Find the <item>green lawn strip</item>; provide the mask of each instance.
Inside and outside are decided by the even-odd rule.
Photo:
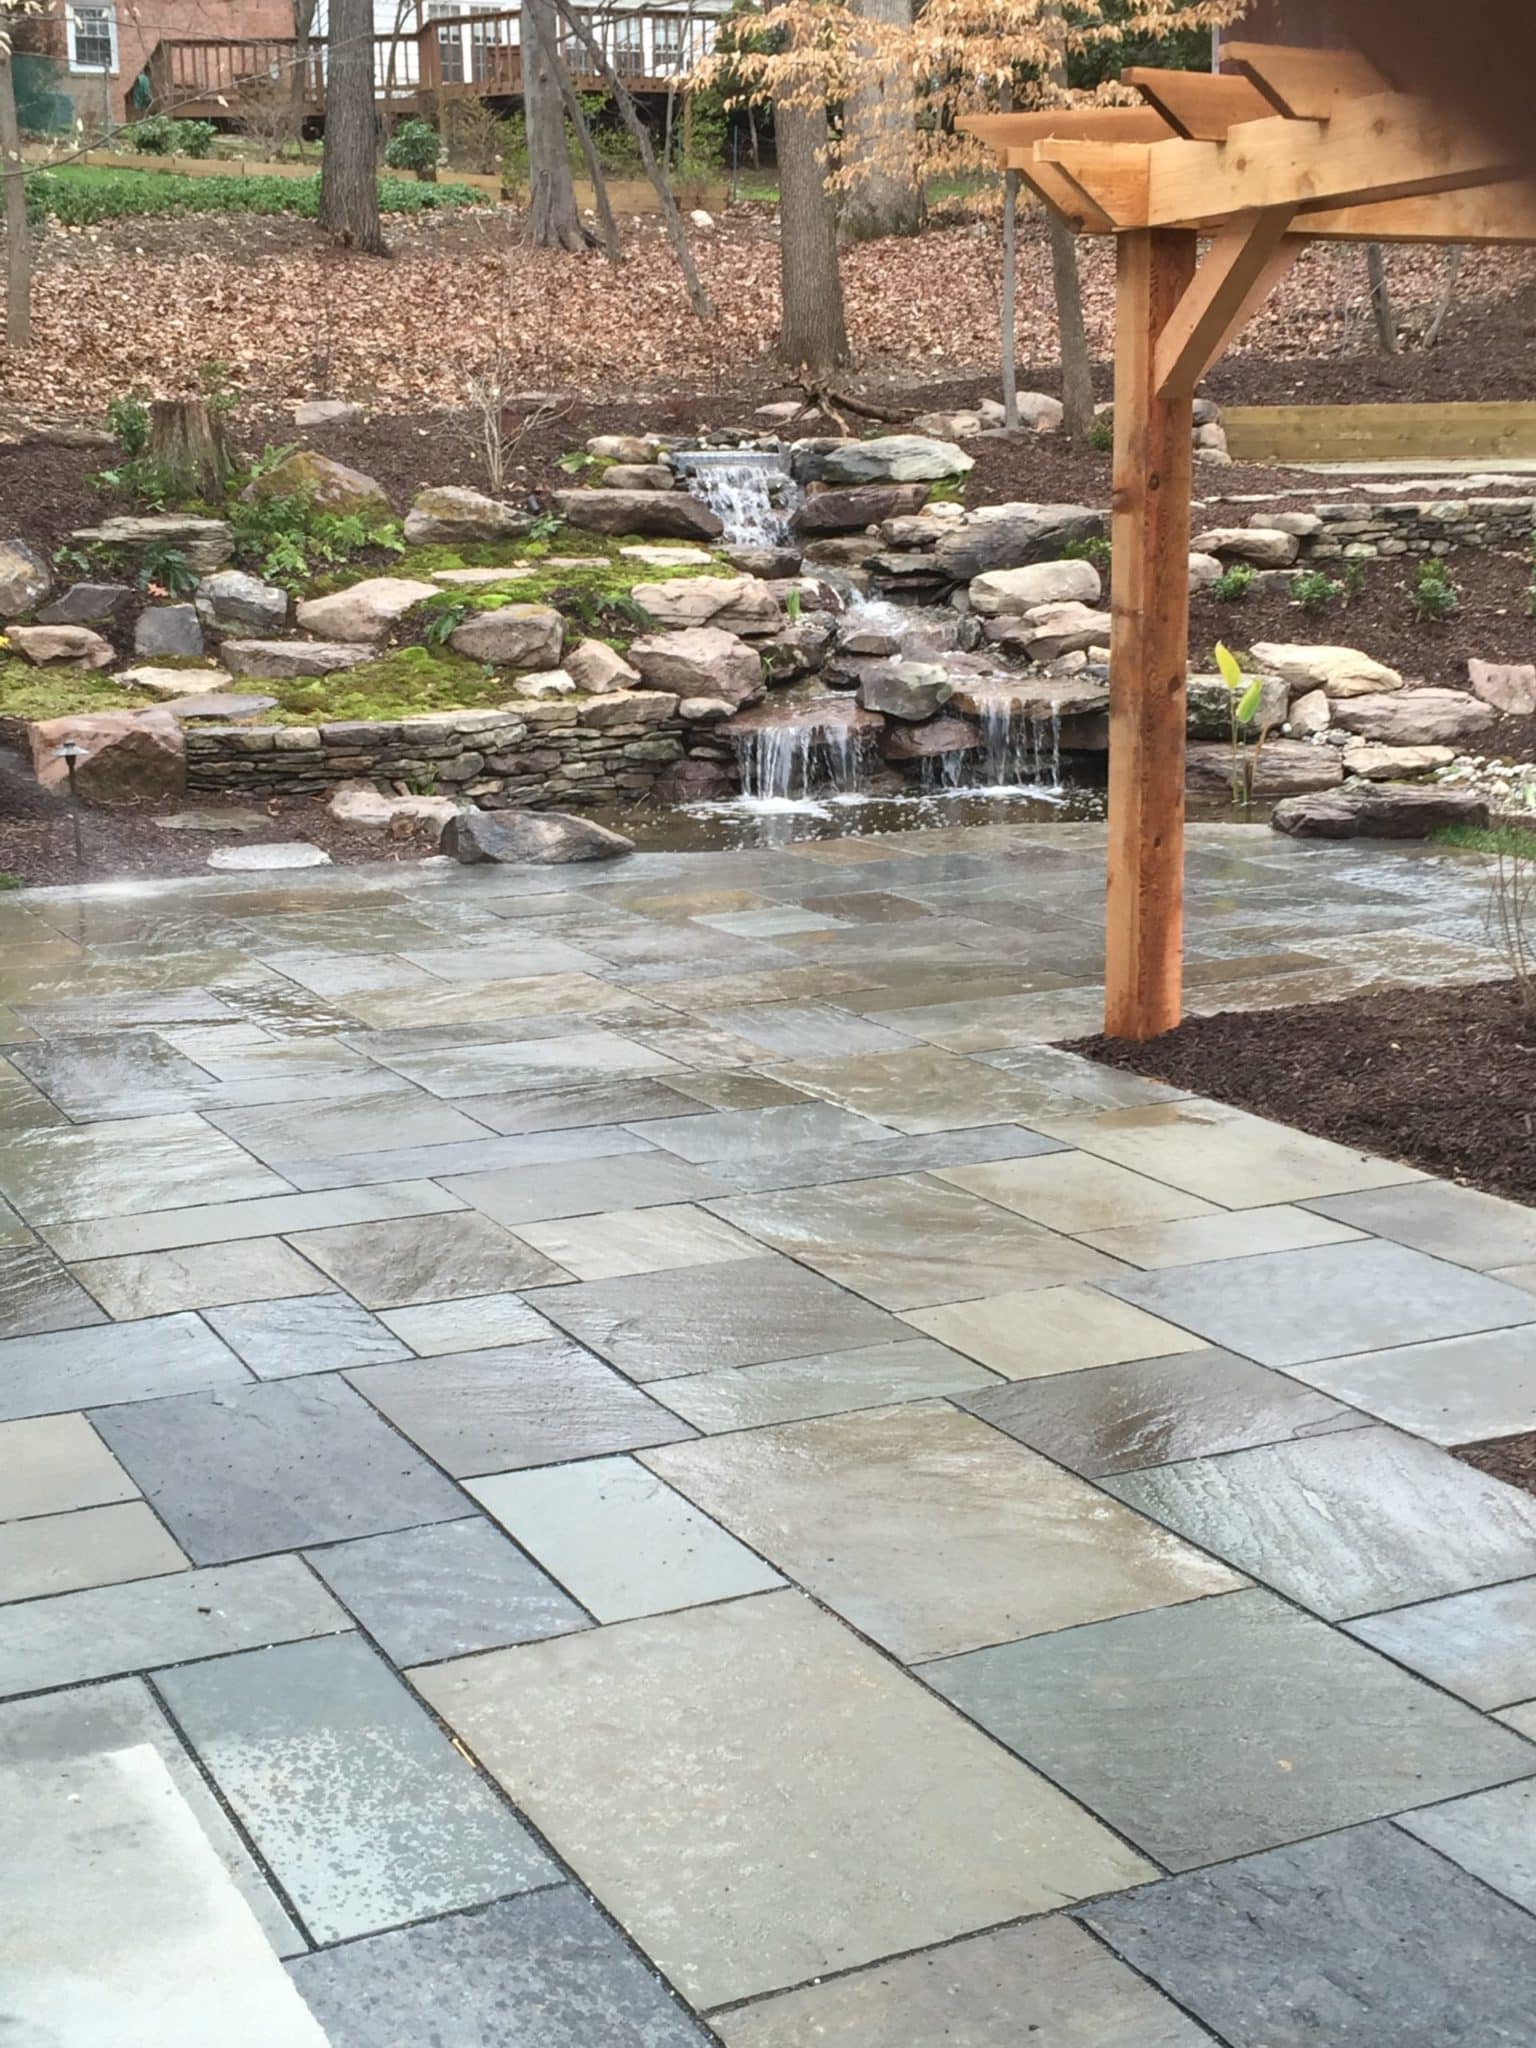
[[[30,172],[25,181],[29,213],[35,220],[50,216],[66,226],[88,225],[112,219],[192,213],[291,214],[313,219],[318,213],[319,177],[299,179],[254,175],[190,175],[88,166],[67,166]],[[385,176],[379,179],[379,201],[382,212],[400,214],[484,205],[485,195],[450,181],[424,185]]]

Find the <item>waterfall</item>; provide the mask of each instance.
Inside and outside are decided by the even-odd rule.
[[[781,452],[749,449],[681,450],[672,457],[673,465],[683,474],[691,494],[709,506],[723,522],[725,543],[735,546],[780,546],[789,539],[789,516],[801,498]]]
[[[849,720],[843,700],[833,700],[825,704],[785,705],[781,715],[761,720],[731,734],[737,757],[743,803],[759,809],[817,809],[817,798],[846,799],[862,795],[866,781],[868,734]]]
[[[1047,716],[1032,716],[1028,705],[1002,689],[979,698],[977,710],[982,735],[981,778],[983,786],[996,789],[1028,787],[1056,790],[1061,787],[1060,756],[1060,715],[1053,706]]]

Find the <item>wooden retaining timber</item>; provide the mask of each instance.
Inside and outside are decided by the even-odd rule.
[[[1384,460],[1420,461],[1536,459],[1536,402],[1465,403],[1447,402],[1255,407],[1224,407],[1222,419],[1234,459],[1264,463],[1344,462]]]

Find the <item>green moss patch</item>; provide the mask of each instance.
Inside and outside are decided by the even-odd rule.
[[[155,700],[146,693],[125,688],[96,673],[64,667],[38,668],[16,658],[0,659],[0,715],[30,722],[87,712],[148,708]]]
[[[320,678],[306,678],[253,685],[278,699],[278,708],[264,716],[263,723],[298,725],[354,721],[391,722],[427,713],[500,707],[512,697],[514,686],[507,678],[446,649],[416,646],[396,649],[372,661]]]

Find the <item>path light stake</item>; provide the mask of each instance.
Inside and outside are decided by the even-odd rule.
[[[76,740],[64,740],[55,751],[55,757],[65,761],[77,875],[83,865],[80,813],[77,784],[77,763],[83,756],[85,751]]]
[[[1138,1041],[1172,1030],[1181,1020],[1185,736],[1193,396],[1200,380],[1226,352],[1311,240],[1536,244],[1536,184],[1522,179],[1518,151],[1489,126],[1469,123],[1391,87],[1361,56],[1231,41],[1222,45],[1225,74],[1132,69],[1124,75],[1146,104],[969,117],[957,124],[985,141],[1075,233],[1113,234],[1118,242],[1105,1032]]]

